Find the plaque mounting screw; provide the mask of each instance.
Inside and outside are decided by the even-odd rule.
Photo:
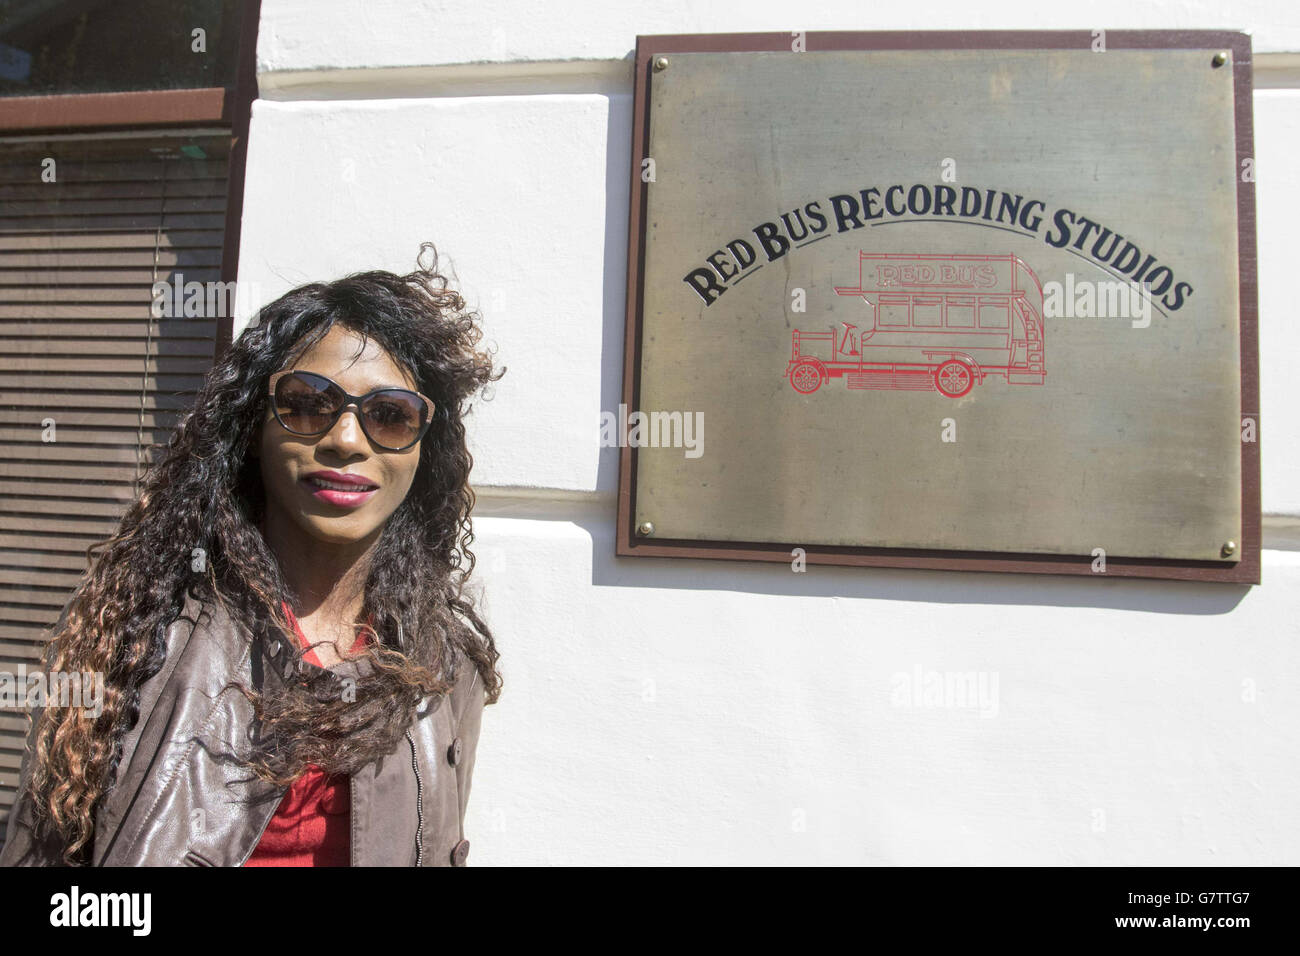
[[[1236,551],[1236,542],[1230,540],[1223,545],[1221,551],[1221,555],[1226,558],[1232,556]]]
[[[637,534],[640,536],[652,536],[654,532],[654,527],[653,523],[649,521],[646,521],[637,526]]]
[[[668,66],[668,57],[660,56],[655,58],[653,66],[655,71],[658,72],[665,70]]]
[[[1227,52],[1221,51],[1216,53],[1212,59],[1212,66],[1216,68],[1221,67],[1228,62],[1228,56]]]

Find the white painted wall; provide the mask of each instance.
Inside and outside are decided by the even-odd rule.
[[[408,271],[420,240],[432,239],[448,254],[510,372],[473,416],[478,543],[488,614],[504,654],[505,696],[486,712],[468,824],[472,863],[1295,864],[1300,861],[1300,765],[1294,744],[1300,701],[1300,426],[1292,410],[1300,342],[1291,284],[1300,243],[1300,15],[1288,0],[1227,4],[1100,0],[1083,23],[1075,7],[1019,2],[870,5],[841,0],[798,11],[773,0],[736,4],[491,0],[264,0],[258,55],[261,96],[253,111],[239,278],[269,299],[299,283],[374,267]],[[781,29],[1249,28],[1255,43],[1266,535],[1262,586],[1248,589],[1148,581],[813,567],[806,575],[775,565],[612,557],[618,451],[598,448],[598,412],[617,407],[621,386],[633,51],[637,33],[758,32]],[[996,711],[893,706],[895,674],[978,671],[997,679]]]

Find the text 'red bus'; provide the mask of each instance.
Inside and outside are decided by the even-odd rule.
[[[990,375],[1002,376],[1010,384],[1044,384],[1043,288],[1032,270],[1015,255],[898,255],[861,252],[859,287],[834,287],[837,295],[861,297],[868,307],[863,329],[845,321],[843,331],[831,326],[829,332],[794,331],[786,375],[794,389],[807,395],[833,377],[846,377],[848,388],[936,389],[949,397],[961,397]]]

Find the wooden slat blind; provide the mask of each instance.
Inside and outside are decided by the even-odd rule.
[[[151,307],[154,282],[219,282],[224,231],[230,134],[218,131],[124,136],[87,135],[0,140],[0,672],[35,667],[57,616],[86,571],[86,547],[112,534],[157,446],[164,446],[180,412],[189,406],[213,359],[217,329],[216,317],[153,317]],[[27,727],[23,709],[1,708],[0,713],[0,834],[13,800]],[[42,160],[54,158],[56,182],[42,182]],[[43,419],[55,420],[55,442],[43,441]]]

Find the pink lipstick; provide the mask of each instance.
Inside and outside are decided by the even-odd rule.
[[[358,475],[325,470],[307,474],[302,480],[312,495],[321,500],[339,507],[350,508],[359,506],[369,499],[379,488],[377,483]]]

